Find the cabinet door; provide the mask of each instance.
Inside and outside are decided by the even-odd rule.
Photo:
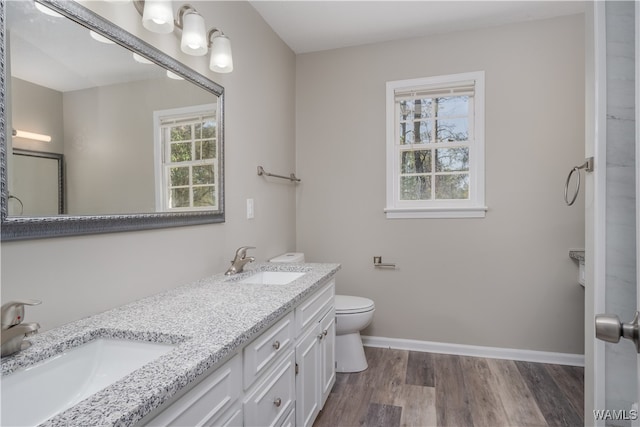
[[[309,329],[302,339],[298,340],[295,350],[297,367],[296,386],[296,426],[311,426],[320,410],[320,385],[321,367],[320,338],[321,334],[320,325],[316,324],[315,326]]]
[[[321,333],[323,337],[320,341],[321,357],[322,366],[321,370],[321,395],[322,399],[320,403],[321,408],[324,404],[330,393],[335,382],[336,377],[335,368],[335,312],[332,308],[320,322]]]

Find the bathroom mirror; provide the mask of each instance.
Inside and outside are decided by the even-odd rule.
[[[0,122],[1,187],[1,235],[3,241],[192,225],[224,221],[224,88],[77,3],[63,0],[39,0],[38,4],[56,12],[57,16],[42,13],[32,1],[0,2],[3,24],[1,35],[4,54],[0,62],[0,75],[4,78],[0,96],[3,118]],[[58,213],[31,209],[24,200],[44,199],[44,195],[26,194],[24,163],[15,159],[23,150],[49,153],[60,158],[60,201]],[[113,5],[137,13],[130,3]],[[25,131],[37,134],[34,141]],[[58,195],[46,194],[50,200]]]

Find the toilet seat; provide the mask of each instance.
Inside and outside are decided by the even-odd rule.
[[[367,298],[354,296],[340,295],[335,295],[335,310],[336,314],[353,314],[362,313],[374,310],[375,306],[373,301]]]

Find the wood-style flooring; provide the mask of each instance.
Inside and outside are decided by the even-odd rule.
[[[361,373],[337,374],[336,383],[323,409],[314,423],[314,427],[357,426],[474,426],[583,426],[583,368],[579,367],[546,364],[365,347],[369,368]]]

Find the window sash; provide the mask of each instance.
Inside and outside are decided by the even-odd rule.
[[[165,212],[219,210],[219,182],[218,157],[220,148],[218,142],[218,125],[216,117],[216,106],[212,104],[200,107],[199,112],[194,109],[186,111],[188,109],[167,110],[155,113],[157,144],[156,161],[161,168],[157,169],[156,179],[157,207]],[[171,155],[172,147],[178,144],[189,144],[189,159],[182,161],[172,161]],[[213,205],[197,206],[197,202],[194,198],[194,193],[199,189],[212,189]],[[171,182],[171,169],[183,167],[188,169],[188,183],[177,185]],[[195,173],[194,169],[200,166],[211,166],[211,182],[199,183],[194,183]],[[188,206],[172,207],[172,191],[181,190],[188,190]],[[171,141],[171,128],[182,127],[189,127],[189,134],[184,134],[185,140]],[[198,125],[203,125],[208,122],[213,122],[215,129],[213,135],[206,136],[198,132]],[[203,142],[212,142],[212,157],[196,159],[196,154],[203,155]]]
[[[429,217],[428,213],[423,216],[420,212],[435,212],[434,217],[483,217],[486,210],[484,203],[484,114],[483,110],[484,98],[484,72],[478,72],[424,79],[418,79],[387,83],[387,206],[386,210],[388,218],[399,217]],[[437,122],[456,118],[468,118],[468,139],[461,141],[447,140],[437,141],[435,133],[431,131],[430,140],[417,142],[401,143],[401,124],[412,125],[417,122],[431,122],[431,129],[435,128]],[[414,118],[410,115],[402,121],[400,103],[407,100],[428,99],[453,96],[468,96],[468,114],[464,115],[456,114]],[[449,148],[468,148],[468,169],[459,171],[436,171],[435,162],[435,150]],[[436,199],[436,177],[464,175],[468,183],[468,193],[466,198],[452,199]],[[402,199],[402,178],[415,176],[430,177],[432,182],[429,191],[429,198],[414,200]],[[431,150],[431,165],[428,172],[402,171],[402,153],[418,151]],[[481,106],[479,115],[476,106]],[[407,211],[407,216],[401,216]],[[456,192],[455,186],[451,191]]]

